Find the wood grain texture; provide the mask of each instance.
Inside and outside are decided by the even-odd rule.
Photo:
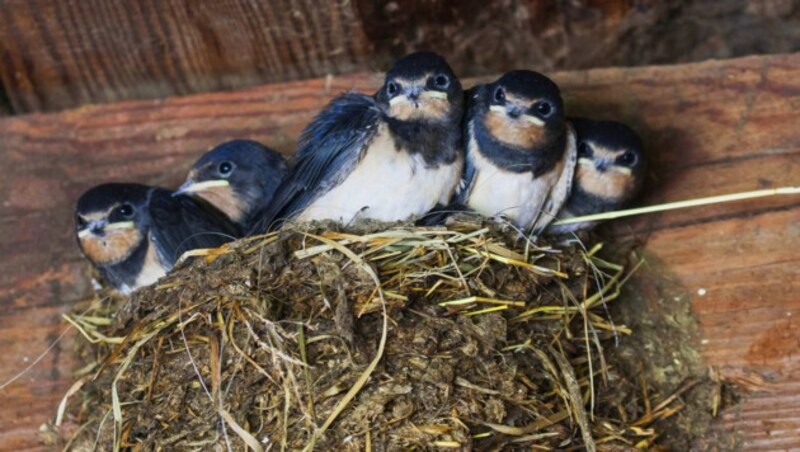
[[[380,83],[376,76],[357,75],[267,86],[240,91],[85,107],[55,114],[0,119],[0,165],[5,175],[0,180],[0,346],[0,381],[5,381],[27,365],[65,329],[59,315],[90,290],[86,268],[72,239],[72,202],[90,185],[111,180],[128,180],[175,186],[200,152],[228,138],[255,138],[289,153],[301,128],[331,97],[349,88],[369,92]],[[722,426],[741,430],[748,448],[800,448],[800,331],[795,323],[800,315],[800,267],[796,247],[800,240],[800,198],[782,197],[658,214],[617,222],[610,232],[618,237],[642,240],[651,267],[663,270],[665,280],[654,280],[653,308],[668,309],[673,297],[690,297],[701,327],[700,347],[707,360],[728,378],[759,383],[764,389],[751,395],[738,410],[724,414]],[[800,137],[795,126],[800,120],[800,54],[709,62],[682,66],[592,70],[553,74],[564,90],[569,113],[625,120],[641,133],[654,164],[645,199],[650,203],[800,183]],[[51,417],[71,380],[71,334],[21,379],[0,392],[0,442],[3,448],[37,448],[37,427]]]
[[[89,103],[100,103],[135,98],[151,98],[228,89],[275,81],[282,81],[352,71],[362,63],[367,51],[366,41],[350,2],[318,2],[311,0],[214,0],[210,1],[176,0],[111,1],[105,0],[4,0],[0,6],[0,78],[15,112],[52,111]]]
[[[150,98],[250,87],[259,84],[346,73],[355,70],[384,70],[392,59],[418,49],[435,50],[446,56],[457,73],[468,75],[490,74],[516,68],[529,68],[541,71],[686,62],[742,55],[797,51],[800,40],[800,0],[689,0],[683,1],[565,0],[339,0],[326,2],[301,0],[1,0],[0,5],[0,116],[5,109],[17,114],[74,108],[84,104]],[[4,89],[10,102],[2,102]]]

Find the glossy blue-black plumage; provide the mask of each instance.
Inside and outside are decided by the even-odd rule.
[[[462,135],[459,128],[464,109],[464,94],[460,81],[455,75],[447,62],[442,56],[430,51],[420,51],[405,56],[396,61],[392,68],[386,73],[386,80],[415,78],[423,74],[439,74],[447,76],[450,80],[450,84],[445,90],[451,107],[447,118],[441,121],[419,120],[399,120],[388,116],[384,118],[398,147],[422,155],[427,164],[434,166],[451,164],[457,159],[462,147]],[[386,108],[390,100],[386,88],[382,88],[374,94],[376,102]]]
[[[201,168],[207,166],[213,167],[224,162],[233,162],[236,166],[234,178],[245,172],[250,176],[239,185],[234,181],[230,184],[239,193],[246,189],[243,185],[257,185],[264,198],[270,199],[282,181],[288,169],[288,165],[282,155],[276,151],[254,140],[238,139],[224,142],[205,154],[194,164],[192,168]]]
[[[475,167],[471,158],[465,158],[464,167],[460,183],[453,200],[452,205],[460,209],[467,209],[466,206],[469,194],[473,186],[475,175]],[[466,107],[463,120],[461,125],[463,137],[470,137],[469,125],[475,118],[477,110],[471,106],[476,104],[478,96],[483,85],[478,85],[465,91],[464,95]],[[465,147],[470,145],[470,143],[464,142]]]
[[[359,159],[361,153],[374,134],[380,114],[374,99],[367,95],[356,93],[347,93],[333,100],[323,111],[318,114],[301,135],[297,155],[297,162],[276,192],[271,204],[260,215],[252,233],[261,233],[278,227],[282,221],[289,218],[309,205],[317,197],[345,178],[352,171]]]
[[[203,199],[228,216],[240,227],[243,233],[249,230],[254,222],[256,213],[266,208],[271,202],[278,188],[288,173],[288,166],[284,158],[276,151],[258,142],[251,140],[238,139],[222,143],[205,154],[193,165],[188,179],[178,192],[186,192]],[[227,196],[215,196],[214,190],[221,190],[214,188],[196,191],[192,188],[209,181],[225,181],[230,185],[221,189],[233,191]]]
[[[148,206],[148,212],[151,223],[150,232],[161,256],[168,262],[172,264],[184,253],[191,250],[218,247],[236,238],[239,230],[233,223],[213,209],[187,196],[173,196],[171,191],[154,187],[151,193]]]

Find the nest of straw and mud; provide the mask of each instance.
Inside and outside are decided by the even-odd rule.
[[[637,370],[637,353],[619,353],[632,331],[609,315],[632,268],[608,262],[598,255],[599,246],[534,244],[493,224],[463,219],[444,229],[363,226],[345,231],[328,224],[283,231],[236,242],[174,272],[156,286],[136,292],[131,299],[115,303],[98,298],[69,318],[87,340],[79,349],[86,366],[70,392],[65,417],[75,426],[66,445],[71,449],[183,450],[187,449],[346,450],[556,448],[645,448],[657,443],[684,445],[697,433],[697,419],[676,421],[688,413],[687,393],[704,414],[716,410],[720,397],[719,385],[684,375],[662,387]]]

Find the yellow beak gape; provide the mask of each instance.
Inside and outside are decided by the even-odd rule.
[[[185,188],[182,192],[189,193],[194,193],[202,191],[210,188],[219,187],[225,187],[230,185],[229,181],[221,179],[217,180],[212,180],[194,183]]]
[[[441,99],[447,99],[448,97],[447,93],[439,91],[432,90],[430,91],[424,91],[420,94],[420,98]]]
[[[540,118],[530,115],[523,115],[522,114],[521,119],[532,124],[536,126],[541,127],[544,125],[544,120],[543,122]]]
[[[102,229],[105,231],[115,230],[128,229],[135,229],[135,224],[131,221],[125,221],[123,222],[119,222],[111,223],[107,225]]]
[[[525,114],[520,116],[520,119],[527,122],[540,127],[544,126],[544,121],[537,117],[530,115]],[[507,112],[506,107],[501,105],[490,105],[490,111],[506,114]]]
[[[108,231],[128,229],[135,229],[135,223],[131,221],[122,221],[124,222],[119,222],[111,223],[106,225],[101,229],[104,231]],[[78,232],[78,238],[82,239],[93,234],[92,228],[87,228]]]

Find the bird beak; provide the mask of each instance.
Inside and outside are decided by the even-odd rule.
[[[433,90],[426,90],[421,93],[419,97],[422,99],[444,99],[444,100],[448,99],[448,94],[445,92]]]
[[[601,172],[601,173],[606,171],[612,164],[612,162],[607,159],[603,158],[596,158],[594,162],[594,165],[597,171]]]
[[[108,231],[128,229],[133,229],[136,227],[134,222],[130,221],[125,221],[112,223],[108,224],[106,220],[91,221],[84,229],[77,232],[80,240],[92,236],[99,236]]]
[[[216,187],[226,187],[230,185],[229,181],[222,179],[215,180],[211,180],[199,182],[196,182],[192,180],[188,180],[175,191],[173,192],[172,196],[177,196],[179,195],[196,193],[208,189]]]
[[[117,230],[126,229],[135,229],[135,223],[131,221],[125,221],[123,222],[117,222],[106,225],[103,229],[103,231]]]
[[[89,222],[84,229],[78,231],[78,235],[79,239],[83,239],[90,236],[101,235],[104,231],[107,226],[108,226],[107,221],[103,219],[104,220],[97,220]]]
[[[412,102],[416,103],[421,99],[442,98],[447,98],[447,94],[441,92],[424,90],[421,86],[415,85],[411,85],[404,89],[403,94],[396,96],[389,100],[389,105],[394,105],[401,102]]]
[[[490,106],[490,110],[498,113],[502,113],[509,117],[509,118],[522,120],[538,127],[544,127],[544,121],[534,115],[525,114],[523,109],[516,105],[510,102],[508,102],[505,106],[501,105],[494,105]]]
[[[519,117],[523,120],[530,123],[538,127],[543,127],[544,125],[544,121],[543,121],[539,118],[532,115],[524,114]]]

